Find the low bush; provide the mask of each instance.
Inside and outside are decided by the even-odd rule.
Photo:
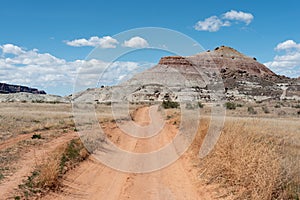
[[[255,109],[251,106],[249,107],[248,108],[248,113],[251,114],[257,114],[257,110],[256,112]]]
[[[277,108],[281,108],[281,105],[277,104],[273,107]]]
[[[233,102],[226,102],[225,105],[226,109],[233,110],[237,109],[236,108],[236,104]]]
[[[262,109],[265,114],[266,114],[270,113],[269,109],[267,108],[269,107],[263,106]]]
[[[166,100],[168,101],[163,101],[162,103],[162,107],[165,109],[175,108],[179,108],[180,104],[177,102]]]
[[[41,135],[39,134],[33,134],[31,138],[34,139],[42,139]]]
[[[204,106],[205,105],[200,102],[198,102],[198,104],[199,108],[203,108]]]

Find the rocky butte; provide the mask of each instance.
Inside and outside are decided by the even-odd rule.
[[[103,88],[96,88],[87,90],[73,95],[73,100],[87,102],[104,102],[125,100],[131,102],[135,102],[162,101],[167,99],[175,101],[198,101],[209,102],[219,99],[227,100],[258,101],[276,99],[283,99],[300,100],[300,80],[278,75],[273,72],[254,58],[246,56],[231,47],[221,46],[212,51],[203,52],[192,56],[183,57],[181,56],[169,56],[161,58],[158,64],[143,72],[135,75],[130,79],[116,86],[107,86]]]
[[[4,83],[0,83],[0,94],[5,94],[14,93],[25,92],[35,94],[46,94],[46,92],[42,90],[39,90],[35,88],[32,88],[25,86],[16,85],[12,85]]]

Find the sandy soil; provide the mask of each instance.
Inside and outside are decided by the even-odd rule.
[[[44,199],[103,199],[107,200],[132,199],[136,200],[145,199],[188,199],[192,200],[197,199],[212,199],[211,194],[204,186],[200,186],[195,177],[194,170],[187,156],[178,160],[171,165],[158,171],[142,174],[124,173],[110,168],[102,164],[92,156],[88,160],[84,161],[81,165],[67,174],[63,181],[63,185],[62,192],[56,193],[51,193],[45,196]],[[136,139],[125,134],[114,124],[106,124],[103,128],[110,133],[110,139],[121,148],[135,152],[147,152],[162,146],[169,142],[173,138],[176,133],[177,128],[170,123],[166,123],[159,134],[149,139]],[[148,107],[144,107],[137,110],[134,114],[133,119],[141,126],[147,126],[157,120],[152,116],[158,116],[158,114],[152,115],[150,120]]]

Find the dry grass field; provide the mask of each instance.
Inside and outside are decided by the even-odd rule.
[[[210,154],[201,160],[198,156],[198,153],[209,126],[211,120],[208,116],[211,110],[209,106],[205,106],[201,111],[202,115],[198,133],[189,151],[193,158],[194,166],[197,166],[197,174],[199,182],[203,182],[207,185],[217,188],[215,196],[218,199],[281,199],[299,199],[300,194],[300,116],[298,113],[298,103],[280,102],[282,103],[274,102],[268,104],[256,103],[239,105],[234,109],[228,109],[223,129],[216,145]],[[178,110],[174,109],[167,112],[166,116],[172,120],[174,124],[179,124],[180,120]],[[249,107],[254,108],[258,113],[249,113]],[[264,112],[264,107],[268,108],[269,112]],[[277,114],[284,111],[284,115]]]
[[[258,103],[246,104],[227,111],[227,117],[219,139],[215,147],[209,155],[202,159],[199,158],[198,153],[210,123],[209,113],[211,109],[206,105],[200,109],[201,117],[200,124],[196,138],[188,150],[182,157],[181,164],[192,181],[201,191],[207,190],[210,194],[210,199],[299,199],[300,193],[300,127],[297,102],[272,102],[272,104]],[[16,103],[0,103],[0,110],[0,199],[12,198],[19,199],[35,199],[43,197],[48,191],[57,192],[63,190],[62,179],[84,160],[88,159],[89,155],[77,135],[72,116],[71,104]],[[114,118],[111,113],[110,105],[98,104],[95,109],[100,124],[108,130],[111,126],[111,134],[117,131]],[[180,122],[180,109],[166,109],[163,114],[170,129],[178,129]],[[130,117],[134,119],[136,114],[135,109],[144,105],[130,105]],[[141,144],[137,143],[138,151],[143,152]],[[112,139],[117,141],[114,135],[111,135]],[[122,120],[128,120],[125,115]],[[253,107],[255,112],[248,107]],[[122,139],[116,143],[122,143]],[[83,166],[88,164],[83,162]]]

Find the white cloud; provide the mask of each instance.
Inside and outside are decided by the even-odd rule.
[[[126,40],[124,41],[123,46],[127,47],[136,48],[144,48],[149,46],[148,42],[143,38],[137,36],[135,37],[130,38],[132,39]]]
[[[281,43],[278,44],[275,49],[276,50],[280,51],[281,50],[285,50],[296,49],[300,49],[300,44],[298,44],[294,41],[292,40],[288,40],[286,41],[285,41]]]
[[[265,65],[275,72],[279,74],[284,75],[291,77],[299,77],[300,75],[300,44],[298,44],[292,40],[288,40],[286,41],[278,44],[275,48],[276,51],[284,51],[284,53],[279,54],[274,57],[273,61],[271,61],[264,63]]]
[[[108,85],[115,84],[119,77],[125,77],[134,72],[144,69],[151,65],[145,66],[144,64],[136,62],[118,62],[110,63],[95,59],[89,60],[82,60],[68,61],[54,56],[48,53],[41,53],[36,49],[26,51],[20,48],[22,51],[16,51],[13,56],[7,56],[4,54],[0,59],[0,80],[7,83],[25,85],[41,89],[55,91],[59,88],[68,88],[68,90],[61,94],[71,93],[77,77],[78,88],[85,89],[88,87],[96,87],[98,82],[104,85]],[[16,45],[14,49],[18,49]],[[0,47],[7,46],[7,44]],[[80,73],[78,77],[76,76]]]
[[[241,11],[239,11],[231,10],[221,15],[221,17],[216,16],[212,16],[208,18],[207,18],[203,21],[198,21],[194,26],[195,30],[202,31],[216,32],[217,30],[218,32],[221,27],[227,27],[231,26],[233,21],[241,21],[246,23],[246,25],[249,25],[252,21],[254,17],[253,16],[251,13],[245,13]]]
[[[24,53],[24,50],[21,50],[23,49],[15,45],[11,44],[7,44],[0,46],[0,47],[2,50],[3,54],[11,54],[18,55]]]
[[[228,22],[224,22],[216,16],[212,16],[202,21],[198,21],[194,27],[196,30],[200,31],[204,31],[215,32],[219,30],[222,26],[230,26],[230,23]]]
[[[79,39],[77,39],[70,41],[66,41],[66,44],[70,46],[78,47],[87,46],[98,47],[98,46],[102,48],[116,48],[116,46],[119,42],[115,39],[110,36],[105,36],[101,38],[97,37],[98,36],[94,36],[87,39],[83,38]]]
[[[224,14],[223,15],[223,19],[231,20],[235,20],[245,22],[248,26],[251,23],[254,17],[251,13],[247,13],[240,11],[230,10],[232,11],[229,11]]]

